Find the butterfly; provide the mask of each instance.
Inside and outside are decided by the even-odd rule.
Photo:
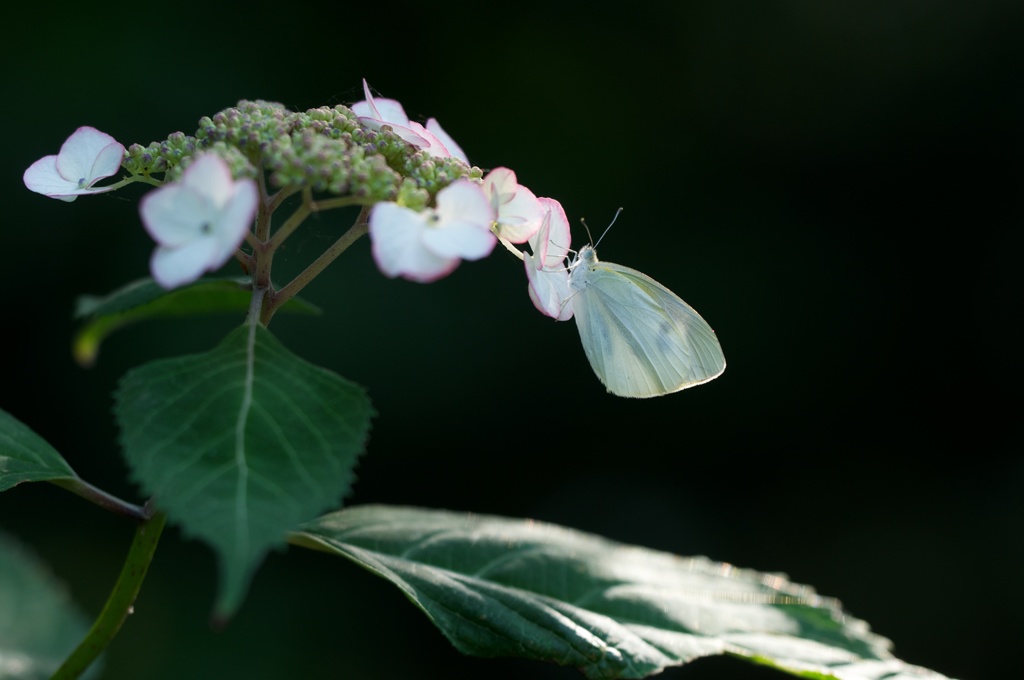
[[[583,246],[569,265],[569,286],[572,292],[571,303],[585,353],[596,375],[611,393],[622,397],[649,398],[672,393],[713,380],[724,371],[726,363],[720,344],[713,330],[696,311],[666,287],[639,271],[617,264],[600,261],[593,246]]]

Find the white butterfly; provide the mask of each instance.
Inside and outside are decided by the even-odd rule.
[[[585,352],[597,376],[611,393],[625,397],[648,398],[672,393],[713,380],[725,370],[726,362],[714,331],[694,310],[670,290],[641,272],[621,265],[599,261],[593,246],[583,247],[570,264],[569,286],[573,293],[570,299]]]

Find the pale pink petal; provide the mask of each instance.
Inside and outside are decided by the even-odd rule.
[[[371,212],[369,220],[369,233],[372,242],[371,249],[379,269],[387,276],[393,278],[398,276],[418,282],[429,282],[445,276],[455,269],[459,262],[459,257],[441,257],[423,246],[421,238],[425,230],[430,229],[427,224],[430,215],[417,212],[391,202],[382,202],[375,205]]]
[[[352,105],[351,109],[360,117],[368,117],[388,124],[408,127],[409,119],[402,106],[397,100],[380,98],[374,98],[371,93],[367,82],[364,77],[363,85],[365,100]]]
[[[450,155],[463,161],[469,164],[468,157],[459,145],[446,132],[440,125],[435,118],[429,118],[426,123],[426,130],[433,134],[445,148]]]
[[[468,163],[468,159],[462,150],[440,126],[435,119],[428,120],[426,127],[410,120],[400,102],[392,99],[374,98],[371,93],[367,81],[363,78],[363,86],[365,99],[350,106],[361,124],[378,132],[384,125],[388,125],[397,136],[434,157],[445,158],[454,156]]]
[[[356,114],[358,118],[369,118],[380,121],[379,115],[373,108],[368,101],[361,101],[350,105],[350,109]]]
[[[225,204],[232,196],[234,184],[230,167],[216,154],[204,154],[193,160],[181,177],[180,184],[188,190],[208,200],[211,206],[219,207]]]
[[[360,117],[357,119],[362,125],[379,132],[384,125],[390,126],[394,134],[408,143],[419,148],[423,148],[429,146],[430,142],[411,128],[398,124],[383,122],[374,118]]]
[[[254,180],[244,179],[236,183],[232,180],[230,168],[224,160],[213,154],[205,154],[196,158],[184,172],[180,181],[165,185],[143,197],[140,203],[140,213],[146,229],[159,246],[151,259],[151,270],[156,281],[166,288],[172,288],[195,280],[205,272],[220,268],[232,257],[245,238],[258,208],[259,196]]]
[[[424,242],[431,250],[439,255],[473,260],[482,258],[491,252],[497,240],[491,230],[494,217],[493,209],[480,186],[470,180],[457,180],[437,193],[436,221],[423,236]]]
[[[78,188],[77,181],[72,181],[61,176],[57,169],[57,155],[51,155],[42,158],[33,163],[23,174],[23,181],[27,188],[34,192],[71,202],[79,195],[86,192]]]
[[[153,253],[150,263],[150,269],[154,279],[159,284],[166,289],[171,289],[196,280],[207,270],[206,264],[214,255],[216,248],[216,243],[211,239],[195,239],[185,245],[177,248],[159,247]]]
[[[512,243],[523,243],[528,241],[539,229],[544,216],[544,209],[533,192],[518,183],[515,173],[507,168],[500,167],[491,171],[483,180],[483,188],[496,212],[496,220],[498,224],[498,236]]]
[[[57,155],[45,157],[32,164],[23,175],[23,181],[27,188],[37,193],[68,202],[72,202],[80,195],[105,193],[114,190],[115,186],[99,187],[84,186],[79,188],[79,183],[65,178],[57,170]],[[94,178],[94,182],[103,178]]]
[[[455,221],[432,227],[428,227],[422,235],[423,244],[436,254],[442,257],[455,257],[468,260],[476,260],[489,255],[498,241],[490,229],[482,229],[478,223]]]
[[[500,236],[513,243],[523,243],[528,241],[530,237],[537,233],[544,215],[544,208],[534,194],[527,188],[520,186],[514,198],[499,209],[497,219]]]
[[[526,255],[524,262],[529,284],[528,289],[529,295],[536,308],[544,314],[559,321],[565,321],[573,316],[572,291],[569,285],[569,274],[566,269],[556,270],[549,270],[538,267],[539,261],[530,255]]]
[[[111,187],[91,188],[99,180],[116,174],[120,167],[125,148],[110,136],[89,126],[84,126],[77,129],[63,144],[59,154],[42,158],[31,165],[22,176],[27,188],[35,192],[70,202],[79,195],[111,191]]]
[[[79,188],[87,188],[100,179],[111,176],[117,172],[125,149],[113,137],[90,126],[84,126],[77,129],[63,144],[57,158],[57,170],[64,178],[77,184]]]
[[[463,178],[452,183],[437,193],[437,212],[440,223],[463,221],[478,224],[489,230],[495,218],[495,212],[481,186],[474,182]]]
[[[447,158],[451,156],[448,150],[440,140],[424,127],[418,123],[414,122],[409,124],[410,129],[424,140],[424,144],[417,146],[422,150],[432,157],[443,158]]]
[[[410,127],[410,122],[402,106],[398,101],[390,99],[376,99],[372,97],[367,81],[363,78],[363,87],[366,100],[353,104],[351,108],[356,115],[359,122],[372,130],[379,131],[384,124],[390,126],[395,134],[405,141],[419,148],[430,145],[428,141]]]
[[[545,215],[538,233],[528,241],[533,254],[524,255],[524,264],[528,279],[528,290],[531,300],[539,311],[559,321],[567,320],[573,316],[572,291],[569,284],[569,271],[564,261],[567,254],[570,240],[569,225],[561,204],[553,199],[542,198],[538,201],[545,207]]]
[[[540,228],[535,235],[528,240],[528,244],[535,264],[535,268],[540,269],[544,268],[546,255],[549,245],[549,236],[551,229],[551,225],[552,215],[550,209],[545,214]]]
[[[409,126],[410,121],[404,110],[403,106],[397,100],[380,98],[374,100],[374,105],[380,120],[393,125]]]
[[[564,268],[564,261],[568,254],[571,243],[571,233],[569,221],[561,204],[557,200],[549,198],[539,198],[538,200],[546,211],[550,211],[550,217],[545,218],[548,222],[548,228],[544,238],[543,254],[544,260],[543,267],[549,269]],[[536,255],[538,251],[534,246],[536,240],[531,240],[530,245]],[[538,231],[537,239],[542,236]]]
[[[529,188],[519,184],[513,197],[499,208],[499,220],[510,225],[517,225],[532,222],[536,223],[534,234],[539,225],[545,211],[537,198]]]
[[[478,259],[490,253],[497,241],[490,229],[493,212],[478,185],[468,180],[459,180],[439,192],[437,198],[437,208],[419,213],[393,203],[378,203],[371,213],[369,225],[373,253],[379,267],[389,277],[399,276],[418,281],[431,281],[446,275],[453,270],[461,259]]]
[[[166,185],[143,196],[139,208],[144,227],[153,239],[162,246],[171,247],[179,247],[195,239],[201,235],[205,225],[211,224],[215,219],[216,215],[206,199],[187,189],[180,183]]]
[[[351,107],[352,111],[360,118],[368,118],[389,125],[409,126],[410,122],[400,102],[390,99],[375,99],[371,101],[354,103]]]
[[[498,167],[490,171],[483,179],[483,186],[490,199],[495,206],[496,211],[504,203],[512,199],[518,185],[517,178],[514,171],[508,168],[502,167]]]
[[[115,142],[108,145],[101,150],[94,163],[92,169],[93,182],[117,174],[121,167],[122,162],[124,158],[125,149],[120,143]]]
[[[370,107],[376,117],[380,120],[380,115],[376,108],[374,104],[374,99],[371,93],[367,80],[363,77],[362,82],[364,93],[365,101]]]
[[[375,105],[374,100],[370,91],[367,80],[364,77],[362,81],[365,100],[357,103],[351,109],[360,116],[367,116],[372,117],[378,120],[383,120]]]
[[[259,198],[259,191],[255,181],[248,179],[242,179],[236,183],[233,194],[218,216],[218,223],[220,227],[218,238],[220,248],[217,258],[220,262],[214,268],[221,266],[231,258],[244,240],[252,225],[258,208]]]

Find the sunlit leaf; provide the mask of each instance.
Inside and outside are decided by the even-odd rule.
[[[87,367],[95,364],[102,341],[117,329],[147,319],[179,317],[233,312],[243,313],[248,310],[252,293],[245,286],[249,279],[206,277],[188,286],[168,291],[149,278],[137,280],[106,296],[81,296],[77,302],[75,317],[86,320],[75,336],[72,347],[73,356],[78,364]],[[305,314],[320,314],[319,308],[298,298],[293,298],[281,307],[281,312]]]
[[[0,491],[4,491],[23,482],[42,481],[75,478],[75,473],[57,451],[32,430],[5,411],[0,410]]]
[[[798,676],[847,680],[942,680],[942,675],[903,663],[891,655],[888,640],[871,633],[866,624],[845,614],[836,600],[820,597],[809,587],[794,584],[782,575],[756,572],[698,557],[688,558],[617,543],[596,536],[538,522],[405,507],[358,506],[326,515],[303,526],[291,542],[341,555],[396,584],[463,653],[484,657],[515,656],[578,667],[589,679],[641,678],[707,655],[728,654],[775,667]]]
[[[13,538],[0,532],[0,678],[7,680],[32,680],[49,678],[85,636],[89,627],[88,621],[73,605],[65,591],[50,573],[48,568]],[[88,673],[81,677],[96,677],[100,668],[95,663]]]
[[[337,507],[353,481],[353,467],[367,437],[372,409],[363,389],[333,373],[309,363],[292,354],[262,326],[243,326],[229,334],[219,346],[207,353],[162,360],[134,369],[125,376],[116,395],[116,415],[121,428],[123,449],[135,479],[174,523],[210,544],[220,557],[222,581],[215,614],[226,618],[241,602],[252,574],[269,548],[283,544],[287,531],[331,507]]]

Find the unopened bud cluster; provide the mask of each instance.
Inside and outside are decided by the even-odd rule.
[[[235,178],[256,178],[260,171],[266,172],[269,185],[277,189],[309,189],[316,194],[350,195],[374,202],[404,199],[411,206],[425,206],[440,189],[461,178],[480,180],[482,171],[457,158],[436,158],[406,142],[386,127],[375,131],[363,126],[347,106],[321,107],[293,113],[274,101],[243,101],[212,116],[202,117],[194,137],[177,131],[163,141],[144,146],[137,144],[128,146],[122,166],[135,176],[165,173],[164,180],[175,181],[188,166],[192,156],[200,152],[213,152],[227,162]]]

